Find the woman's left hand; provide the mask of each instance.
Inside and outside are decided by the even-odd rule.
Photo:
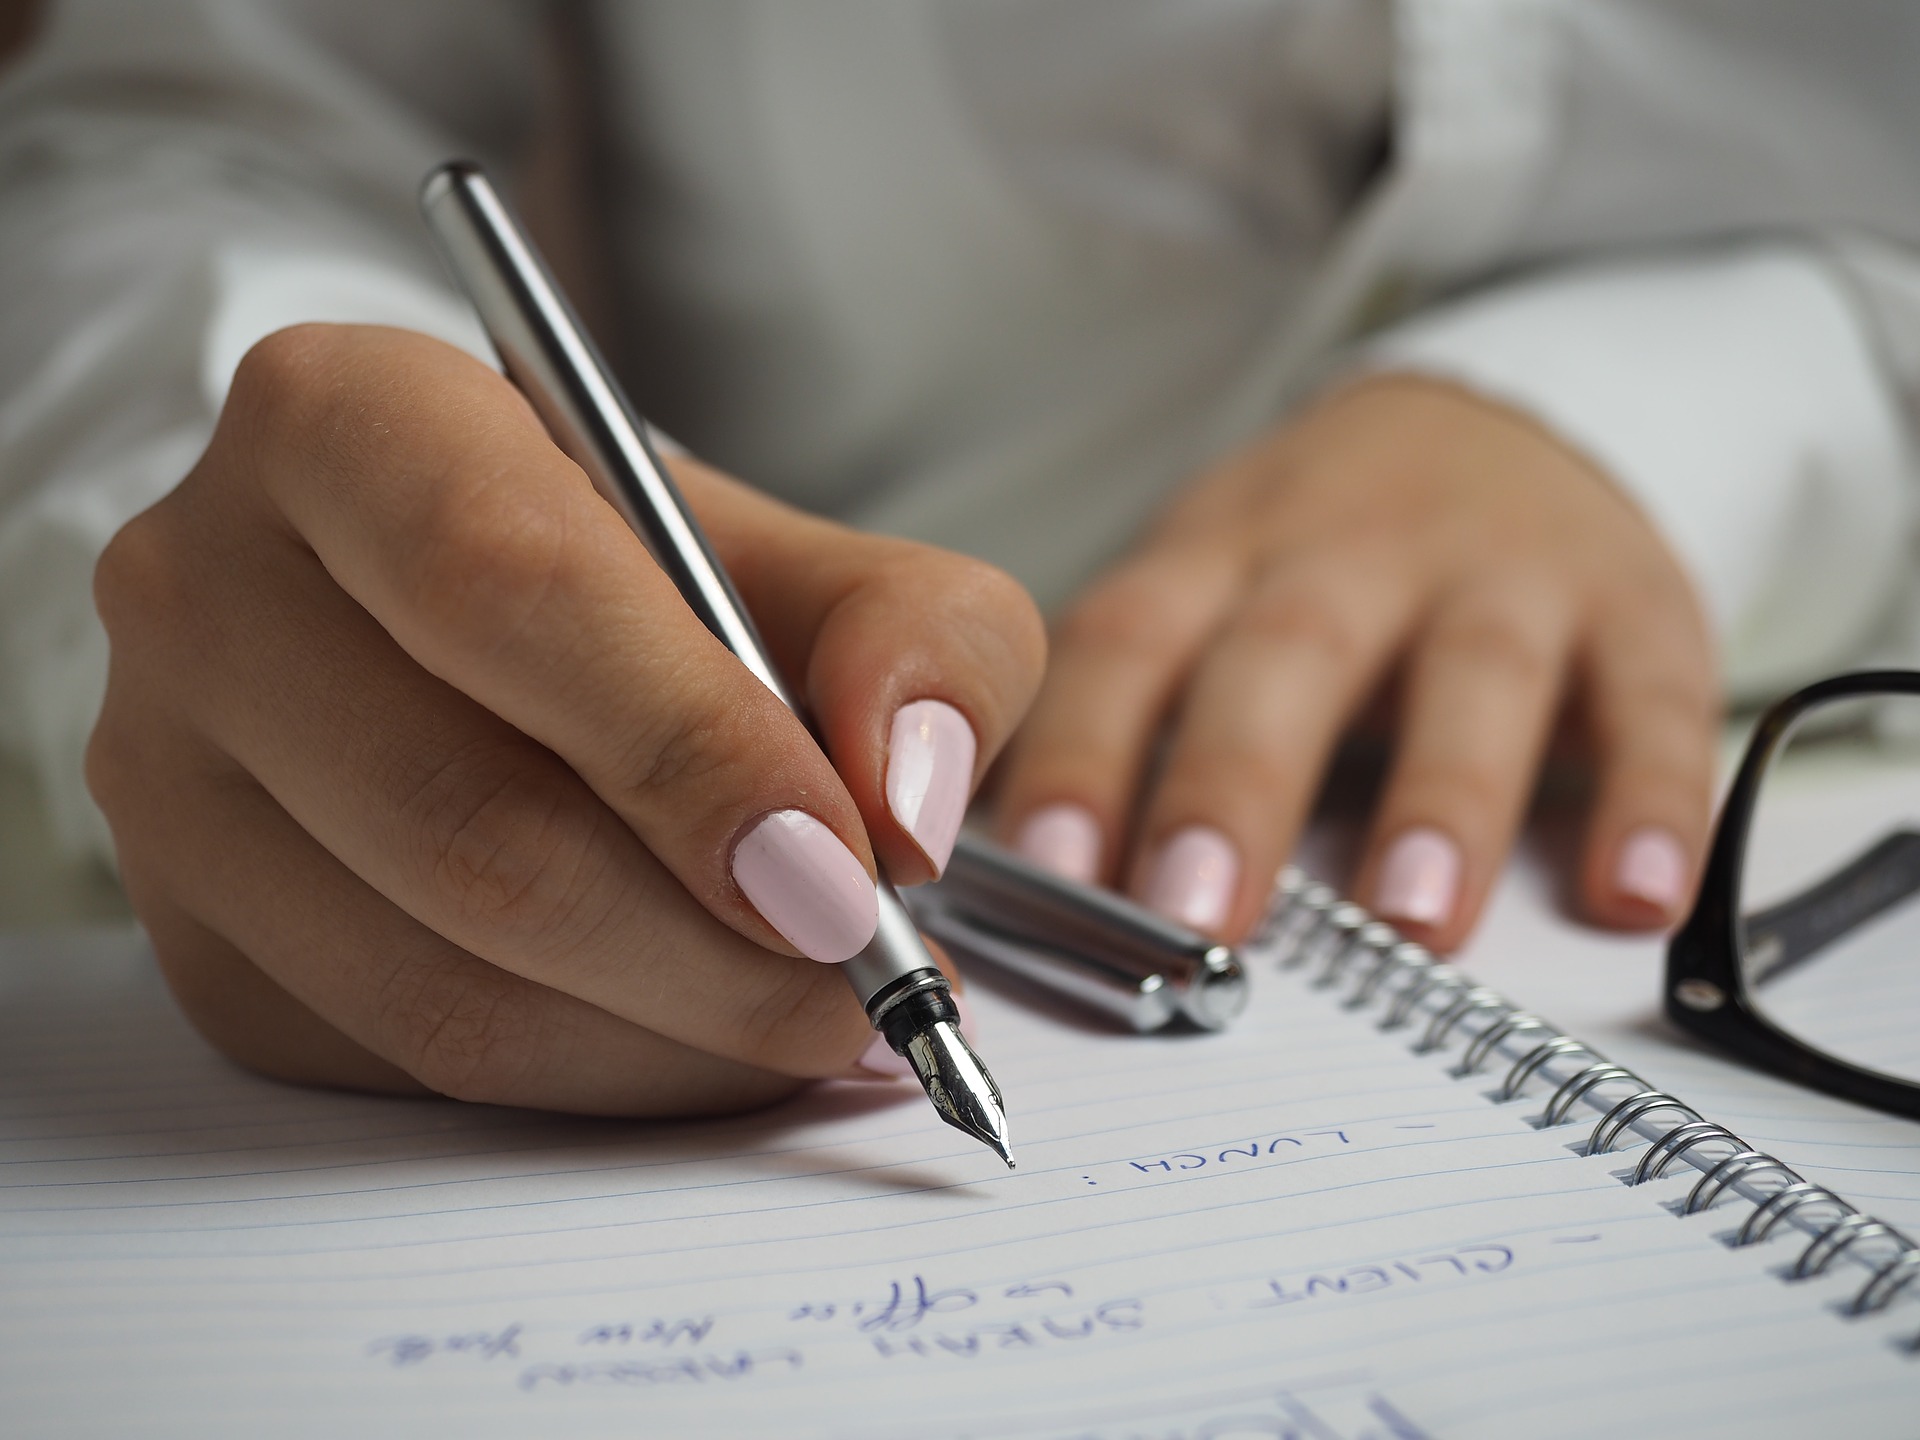
[[[1258,917],[1344,728],[1390,676],[1400,676],[1396,753],[1354,886],[1356,896],[1415,938],[1448,950],[1469,934],[1510,847],[1558,713],[1571,700],[1596,752],[1598,775],[1578,889],[1591,919],[1627,929],[1671,924],[1688,904],[1707,834],[1720,692],[1700,606],[1678,561],[1641,511],[1593,465],[1524,416],[1444,383],[1389,375],[1353,383],[1266,436],[1190,486],[1138,547],[1075,602],[1058,627],[1048,679],[1009,761],[999,804],[1003,835],[1055,870],[1122,885],[1162,911],[1224,938],[1239,938]]]

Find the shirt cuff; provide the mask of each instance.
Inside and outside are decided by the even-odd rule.
[[[1846,289],[1817,255],[1789,246],[1757,246],[1736,251],[1589,265],[1523,278],[1438,308],[1370,339],[1358,359],[1359,371],[1425,374],[1461,385],[1534,418],[1591,460],[1644,509],[1691,573],[1720,642],[1728,686],[1735,698],[1753,698],[1846,664],[1865,650],[1903,584],[1912,503],[1910,450],[1901,412]]]

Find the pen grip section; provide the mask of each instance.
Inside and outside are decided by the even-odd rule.
[[[877,1029],[879,1028],[878,1007],[900,983],[918,977],[946,991],[950,985],[928,951],[914,919],[898,893],[884,878],[878,885],[879,922],[874,937],[867,946],[840,967]]]

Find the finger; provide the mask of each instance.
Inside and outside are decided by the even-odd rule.
[[[1077,601],[1058,628],[1045,682],[1011,754],[999,798],[999,832],[1038,864],[1077,880],[1112,882],[1118,878],[1122,843],[1154,737],[1195,658],[1245,582],[1245,561],[1203,540],[1154,547],[1115,569]]]
[[[1644,586],[1610,606],[1595,629],[1585,655],[1585,689],[1599,765],[1598,782],[1585,846],[1580,887],[1586,910],[1597,922],[1629,929],[1661,928],[1678,922],[1690,904],[1710,829],[1716,747],[1719,731],[1719,693],[1710,644],[1697,607],[1678,581]]]
[[[344,1035],[290,995],[232,945],[155,893],[132,897],[161,970],[183,1013],[207,1042],[236,1063],[259,1074],[291,1083],[404,1095],[429,1094],[427,1086]]]
[[[890,879],[905,885],[934,878],[944,869],[972,792],[1019,722],[1038,687],[1046,658],[1045,632],[1030,596],[1004,572],[975,559],[889,538],[864,535],[794,512],[692,461],[676,465],[689,499],[703,512],[771,648],[789,673],[804,675],[804,697],[829,754],[862,815],[873,847]]]
[[[1404,718],[1392,767],[1355,885],[1365,904],[1421,942],[1445,950],[1457,945],[1471,927],[1500,868],[1525,809],[1560,695],[1575,619],[1571,597],[1548,577],[1510,574],[1476,582],[1441,603],[1413,648],[1408,671]]]
[[[250,1013],[231,997],[207,1004],[221,968],[232,975],[231,950],[247,955],[275,985],[354,1045],[438,1093],[465,1100],[598,1114],[663,1115],[738,1109],[790,1093],[796,1081],[688,1047],[576,999],[490,966],[419,925],[358,881],[308,837],[256,787],[232,781],[206,792],[210,803],[182,812],[165,847],[135,841],[130,861],[223,943],[208,948],[192,932],[163,924],[155,936],[166,969],[186,1004],[219,1044],[244,1031],[236,1057],[253,1064],[285,1044],[307,1052],[291,1066],[267,1059],[265,1069],[340,1084],[366,1083],[364,1065],[333,1070],[341,1055],[314,1047],[315,1026],[274,1004]]]
[[[864,1020],[842,978],[831,970],[772,953],[718,924],[581,780],[557,757],[416,665],[297,548],[268,545],[225,560],[182,640],[178,606],[160,602],[173,582],[137,571],[165,567],[122,557],[108,611],[117,646],[115,683],[137,683],[146,696],[166,695],[192,725],[360,879],[427,929],[504,970],[707,1052],[794,1075],[834,1074],[864,1034]],[[146,755],[160,741],[110,704],[94,747],[119,773],[96,775],[96,786],[130,790],[113,808],[147,817],[187,808],[152,787],[192,763],[176,750]],[[252,658],[246,666],[195,672],[187,663],[189,644]],[[180,842],[184,855],[209,839],[197,831]],[[137,545],[164,510],[121,543]],[[194,791],[224,783],[207,776]]]
[[[1146,903],[1177,920],[1228,939],[1240,936],[1257,918],[1315,794],[1341,726],[1372,688],[1403,635],[1418,603],[1421,581],[1412,566],[1346,551],[1334,555],[1278,562],[1254,587],[1193,672],[1174,732],[1166,766],[1143,818],[1131,886]]]
[[[845,960],[870,940],[877,922],[871,858],[857,808],[805,727],[703,627],[637,539],[566,458],[508,402],[506,382],[468,356],[424,337],[354,327],[305,327],[263,340],[244,364],[214,449],[227,462],[213,473],[243,472],[345,589],[418,663],[563,758],[709,910],[757,942],[829,961]]]

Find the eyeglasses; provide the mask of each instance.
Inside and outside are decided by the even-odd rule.
[[[1665,1011],[1677,1025],[1755,1065],[1815,1089],[1909,1117],[1920,1118],[1920,671],[1873,671],[1822,680],[1774,704],[1762,714],[1723,807],[1694,910],[1668,946]]]

